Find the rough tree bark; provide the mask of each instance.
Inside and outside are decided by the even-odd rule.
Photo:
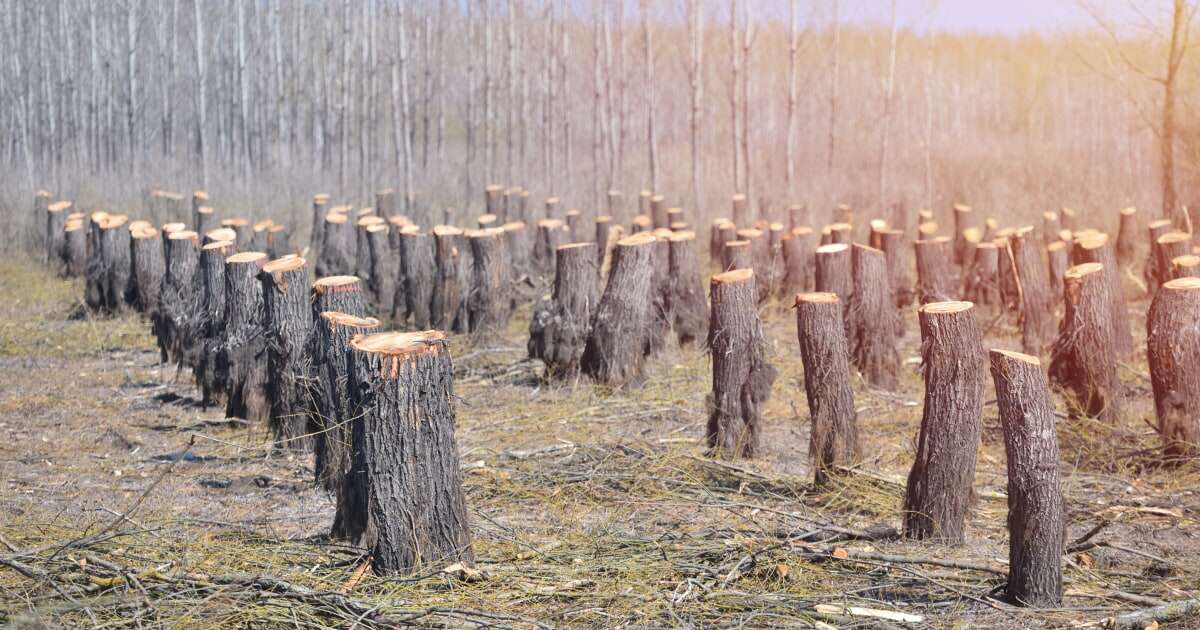
[[[766,346],[757,309],[757,293],[754,270],[741,269],[714,275],[711,280],[712,307],[709,325],[708,344],[712,358],[713,382],[707,426],[707,442],[711,451],[718,456],[733,458],[754,456],[758,448],[763,406],[769,398],[771,388],[777,375],[776,369],[767,361]]]
[[[95,212],[90,215],[88,226],[85,246],[87,259],[85,271],[85,303],[89,309],[95,311],[102,310],[105,306],[105,286],[108,273],[102,253],[101,244],[101,233],[104,225],[108,219],[108,214],[104,212]]]
[[[312,284],[311,291],[308,299],[311,304],[311,318],[314,323],[319,320],[320,313],[328,311],[338,312],[359,317],[366,316],[367,298],[365,294],[364,283],[357,276],[331,276],[318,279]]]
[[[749,215],[749,205],[746,195],[738,193],[732,196],[732,222],[739,228],[745,228],[750,227],[752,222]]]
[[[721,267],[722,271],[730,271],[738,269],[748,269],[752,268],[752,253],[750,241],[744,240],[730,240],[725,242],[721,258],[722,262]]]
[[[1119,211],[1119,228],[1116,245],[1116,257],[1119,268],[1123,270],[1131,266],[1136,256],[1137,226],[1137,209],[1133,207],[1127,207]]]
[[[783,261],[783,275],[780,285],[780,297],[784,299],[794,299],[797,294],[809,291],[813,286],[815,247],[815,240],[811,228],[801,226],[792,229],[783,239],[781,243],[781,250]]]
[[[354,275],[357,255],[357,240],[355,227],[347,215],[331,212],[324,217],[322,233],[322,241],[315,269],[316,275],[320,277],[339,275]]]
[[[81,220],[67,222],[64,227],[64,248],[63,252],[64,266],[64,276],[69,277],[81,277],[85,274],[87,266],[87,225]],[[160,255],[161,257],[161,245],[159,245]]]
[[[130,234],[127,224],[127,218],[123,215],[111,215],[100,226],[100,246],[105,272],[103,284],[104,292],[104,305],[107,311],[116,311],[135,303],[132,279]]]
[[[364,470],[370,519],[377,533],[371,554],[374,572],[383,575],[408,573],[422,566],[442,565],[451,562],[473,563],[469,524],[455,433],[456,418],[453,403],[453,367],[443,332],[430,331],[409,333],[381,333],[352,339],[354,396],[353,401],[358,411],[352,427],[356,470]]]
[[[160,298],[165,268],[163,246],[159,230],[149,227],[131,233],[132,242],[131,247],[132,281],[136,288],[137,300],[137,309],[151,322],[155,321],[160,309]]]
[[[974,499],[973,482],[982,426],[982,406],[985,375],[981,339],[972,304],[968,302],[934,302],[920,307],[919,316],[922,339],[922,361],[925,385],[924,410],[917,445],[916,459],[908,476],[904,506],[904,534],[909,538],[959,544],[965,541],[965,517]]]
[[[884,252],[886,260],[890,287],[892,292],[893,302],[897,308],[905,308],[912,304],[916,294],[913,288],[910,251],[912,246],[906,233],[900,229],[885,229],[879,231],[880,248]]]
[[[229,372],[226,357],[219,351],[224,339],[224,329],[226,325],[226,284],[224,276],[227,256],[233,253],[234,243],[230,241],[219,241],[205,245],[201,249],[199,270],[196,275],[199,306],[194,330],[199,337],[194,346],[198,354],[192,362],[194,375],[200,390],[202,407],[219,404],[228,391]]]
[[[438,329],[466,332],[467,319],[463,310],[464,298],[467,288],[466,284],[471,272],[471,259],[463,230],[447,225],[434,226],[433,233],[435,241],[437,272],[437,278],[431,304],[431,325]]]
[[[708,312],[709,308],[703,290],[700,275],[700,270],[695,249],[696,235],[690,231],[673,232],[668,238],[669,259],[668,270],[668,278],[670,289],[667,296],[666,310],[672,315],[674,329],[678,342],[682,345],[696,343],[707,338]]]
[[[1062,601],[1062,558],[1064,551],[1065,523],[1063,500],[1060,487],[1059,454],[1053,409],[1039,359],[1033,356],[1001,350],[991,350],[989,354],[999,413],[1003,429],[1007,462],[1008,486],[1009,575],[1005,591],[1009,600],[1019,605],[1056,608]]]
[[[472,252],[471,284],[467,299],[468,331],[473,334],[489,335],[503,332],[507,325],[510,313],[510,303],[508,295],[510,274],[506,264],[500,230],[473,230],[465,233]]]
[[[656,238],[652,246],[652,291],[650,309],[650,319],[644,337],[644,351],[647,356],[655,355],[664,348],[674,316],[669,310],[670,302],[668,297],[671,289],[671,279],[669,275],[669,238],[672,234],[670,230],[663,228],[657,228],[651,232]]]
[[[1070,267],[1064,275],[1064,291],[1065,311],[1060,327],[1058,337],[1052,349],[1049,370],[1050,381],[1067,396],[1071,417],[1087,416],[1113,422],[1118,421],[1121,404],[1122,392],[1117,373],[1117,357],[1113,338],[1111,302],[1103,264],[1091,262]]]
[[[609,250],[611,230],[615,227],[619,227],[620,223],[614,223],[612,215],[602,215],[596,217],[594,221],[596,250],[597,256],[597,271],[599,274],[606,252]]]
[[[251,245],[253,237],[252,227],[248,219],[237,217],[221,220],[221,226],[232,230],[236,233],[235,246],[240,251],[251,251]]]
[[[1117,266],[1113,249],[1106,234],[1098,233],[1093,236],[1077,238],[1072,253],[1072,262],[1076,265],[1093,262],[1103,265],[1104,278],[1108,286],[1108,296],[1110,304],[1113,342],[1116,348],[1117,361],[1126,361],[1133,356],[1133,344],[1128,309],[1123,295],[1121,279]]]
[[[915,241],[916,264],[918,279],[918,296],[921,304],[954,300],[958,297],[956,294],[953,265],[955,252],[952,248],[953,244],[949,237],[938,237]]]
[[[1143,268],[1143,274],[1148,290],[1152,294],[1161,283],[1160,279],[1165,272],[1159,270],[1159,259],[1157,249],[1157,242],[1160,237],[1170,232],[1174,225],[1170,219],[1161,219],[1151,222],[1148,226],[1149,241],[1150,247]]]
[[[573,243],[560,246],[556,253],[556,271],[553,294],[542,299],[535,307],[531,317],[527,349],[529,358],[542,360],[546,368],[546,377],[550,379],[574,379],[579,373],[580,361],[587,339],[593,314],[599,297],[597,263],[594,243]]]
[[[526,225],[523,221],[512,221],[502,225],[504,244],[513,281],[517,282],[529,273],[531,243],[529,232]],[[516,300],[516,292],[513,292],[513,299]]]
[[[436,266],[434,238],[428,234],[412,230],[401,233],[400,252],[402,263],[406,310],[412,325],[416,330],[425,330],[431,327],[431,310],[437,272]],[[403,325],[405,320],[394,320],[394,325]]]
[[[1053,340],[1054,331],[1055,300],[1050,288],[1045,264],[1040,253],[1041,245],[1040,240],[1035,240],[1032,227],[1014,231],[1009,240],[1021,289],[1022,348],[1025,353],[1037,356],[1042,354]]]
[[[223,342],[220,350],[229,369],[229,377],[226,416],[246,419],[256,425],[269,423],[270,405],[267,390],[267,360],[265,319],[262,283],[259,276],[268,257],[262,252],[245,252],[232,255],[226,259],[225,277],[226,317]]]
[[[323,193],[319,193],[313,196],[311,227],[309,249],[310,255],[319,255],[319,250],[324,241],[324,236],[325,218],[328,212],[329,208],[330,195]]]
[[[61,275],[64,271],[60,262],[64,260],[65,234],[65,225],[73,204],[69,201],[60,201],[47,206],[45,212],[45,262],[53,272]]]
[[[1046,246],[1050,289],[1056,306],[1061,302],[1063,291],[1063,276],[1069,266],[1069,244],[1063,241],[1057,240]]]
[[[192,356],[190,349],[195,341],[193,323],[196,317],[199,298],[194,280],[199,264],[199,251],[198,236],[194,231],[180,230],[169,234],[166,241],[165,258],[165,273],[160,298],[160,324],[157,328],[160,332],[160,347],[165,347],[165,354],[169,361],[182,365],[186,357]]]
[[[577,209],[570,209],[564,214],[565,242],[569,243],[580,242],[584,240],[582,233],[582,228],[583,214]]]
[[[711,264],[719,264],[722,258],[724,247],[727,240],[727,236],[736,230],[736,226],[726,218],[717,218],[712,222],[710,230],[709,253],[709,259]]]
[[[809,450],[816,485],[824,485],[839,467],[855,463],[860,455],[860,444],[857,425],[857,417],[848,361],[849,349],[841,324],[843,317],[840,301],[834,293],[803,293],[796,297],[797,331],[804,371],[805,389],[811,423]]]
[[[382,316],[389,312],[394,299],[396,275],[399,265],[395,251],[389,244],[390,226],[384,223],[368,226],[365,243],[369,257],[369,269],[367,287],[372,314]]]
[[[269,262],[263,266],[261,277],[268,350],[268,393],[270,404],[270,425],[276,448],[308,451],[312,443],[308,421],[308,394],[306,387],[308,357],[306,351],[313,322],[307,277],[307,261],[300,257],[288,257]]]
[[[1159,236],[1151,245],[1156,258],[1154,285],[1156,288],[1160,285],[1171,279],[1172,262],[1174,258],[1192,253],[1192,235],[1184,232],[1174,231]]]
[[[1200,278],[1185,277],[1168,281],[1162,285],[1153,300],[1147,319],[1147,354],[1158,421],[1157,430],[1163,442],[1165,454],[1168,458],[1175,460],[1200,456]]]
[[[856,337],[857,329],[854,324],[854,283],[852,255],[849,246],[843,243],[831,243],[817,248],[815,259],[815,287],[817,292],[834,293],[842,304],[843,326],[848,348],[854,348],[857,342]]]
[[[977,305],[990,306],[999,304],[1000,300],[998,269],[1000,252],[994,242],[982,242],[976,247],[974,263],[970,266],[971,271],[966,279],[964,289],[964,297]]]
[[[900,358],[897,349],[897,320],[899,316],[894,305],[888,282],[885,256],[882,251],[855,243],[852,253],[853,279],[853,307],[855,312],[851,318],[855,331],[852,336],[855,344],[850,348],[853,364],[871,386],[893,391],[898,387],[898,375],[900,371]]]
[[[1172,261],[1172,278],[1175,279],[1186,277],[1200,277],[1200,256],[1190,254],[1175,257]]]
[[[554,269],[555,261],[555,252],[560,245],[564,244],[565,234],[563,223],[560,219],[549,218],[539,221],[537,225],[537,235],[533,250],[532,261],[533,270],[543,277],[548,278]]]
[[[966,257],[970,248],[965,231],[974,226],[974,213],[970,206],[960,203],[954,205],[952,209],[954,229],[953,261],[955,265],[960,266],[971,261]]]
[[[644,338],[651,318],[653,248],[656,237],[649,233],[638,233],[617,241],[613,256],[613,262],[606,287],[597,306],[581,361],[581,371],[596,381],[610,385],[637,384],[642,378],[643,350]]]

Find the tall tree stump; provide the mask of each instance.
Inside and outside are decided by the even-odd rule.
[[[643,232],[648,232],[653,230],[653,223],[651,217],[648,215],[638,215],[631,219],[631,226],[630,228],[631,234],[635,234]]]
[[[223,341],[219,352],[224,356],[223,361],[228,367],[228,390],[226,416],[244,419],[256,425],[267,424],[270,418],[270,405],[267,389],[267,372],[266,327],[263,296],[263,285],[259,277],[267,260],[266,254],[259,252],[241,252],[228,257],[225,262],[225,287],[226,315]]]
[[[656,237],[652,247],[652,291],[649,323],[644,336],[644,351],[648,357],[659,353],[665,346],[673,319],[673,315],[669,310],[670,303],[671,279],[669,275],[669,238],[673,232],[662,227],[651,232]]]
[[[200,206],[193,209],[193,223],[198,233],[203,234],[216,228],[220,225],[214,209],[208,206]]]
[[[468,331],[473,334],[490,334],[504,332],[510,316],[509,283],[510,273],[507,268],[504,247],[499,230],[473,230],[465,233],[471,249],[472,264],[470,289],[467,300]]]
[[[375,224],[367,227],[365,243],[369,260],[366,278],[368,300],[371,312],[376,315],[383,316],[389,312],[394,300],[396,276],[399,265],[395,252],[389,243],[390,224]]]
[[[1075,265],[1091,262],[1100,263],[1103,267],[1104,277],[1108,287],[1108,295],[1110,306],[1113,341],[1117,351],[1116,356],[1118,361],[1129,360],[1133,354],[1133,344],[1128,309],[1122,289],[1122,285],[1112,246],[1104,233],[1098,233],[1093,236],[1076,238],[1072,254],[1072,260]]]
[[[198,236],[194,231],[180,230],[169,234],[166,241],[165,272],[160,298],[161,308],[160,345],[165,347],[166,355],[171,362],[182,365],[187,357],[194,356],[190,349],[195,341],[193,324],[198,311],[199,296],[196,290],[195,276],[199,267],[199,251]]]
[[[1059,234],[1062,228],[1058,213],[1054,211],[1045,211],[1042,215],[1043,219],[1042,230],[1042,236],[1045,246],[1053,242],[1059,240]]]
[[[310,240],[309,247],[310,255],[319,255],[319,250],[324,241],[324,234],[325,218],[329,209],[330,195],[323,193],[319,193],[313,196]]]
[[[543,277],[548,277],[554,271],[555,259],[555,253],[560,245],[564,244],[565,238],[565,230],[562,220],[550,218],[539,221],[537,225],[537,234],[533,250],[532,261],[533,270]]]
[[[270,424],[276,448],[310,451],[312,443],[308,421],[308,395],[306,383],[308,372],[306,350],[313,323],[313,317],[310,303],[306,259],[299,257],[289,257],[272,261],[264,265],[261,274],[268,349],[268,394],[270,402]]]
[[[728,219],[722,218],[717,218],[712,223],[710,228],[709,249],[709,257],[710,263],[719,265],[722,258],[725,243],[732,232],[726,230],[727,225],[734,229],[736,228]]]
[[[133,303],[131,252],[130,233],[127,227],[127,218],[123,215],[110,215],[100,226],[100,249],[105,275],[103,280],[104,308],[111,312]]]
[[[569,209],[564,216],[564,227],[565,235],[564,240],[570,243],[583,241],[585,238],[582,233],[583,214],[577,209]]]
[[[709,309],[703,290],[700,275],[700,268],[695,250],[696,234],[691,231],[681,231],[672,233],[667,239],[669,254],[668,274],[669,290],[667,296],[666,311],[671,314],[675,334],[680,345],[687,345],[699,342],[707,338],[708,313]]]
[[[471,272],[471,257],[463,230],[447,225],[441,225],[433,227],[433,235],[435,242],[435,258],[437,269],[436,281],[431,303],[431,324],[434,328],[462,332],[467,332],[467,319],[464,308],[464,301]]]
[[[617,190],[609,190],[607,193],[607,200],[606,213],[611,219],[615,225],[623,226],[627,223],[629,216],[622,193]]]
[[[455,433],[455,413],[453,405],[453,369],[443,332],[428,331],[411,333],[384,333],[355,337],[351,342],[354,358],[355,405],[359,411],[353,425],[353,443],[361,446],[361,469],[365,471],[370,514],[377,536],[372,552],[374,572],[384,575],[408,573],[419,567],[456,561],[470,563],[474,560]]]
[[[722,257],[722,262],[721,267],[723,271],[729,271],[739,269],[748,269],[752,268],[752,250],[750,241],[737,239],[725,242]]]
[[[613,217],[606,215],[596,216],[594,223],[594,242],[596,243],[597,263],[598,274],[606,253],[610,247],[610,238],[613,227],[619,227],[620,223],[614,223]]]
[[[1071,417],[1087,416],[1109,421],[1116,421],[1119,417],[1122,394],[1117,372],[1117,356],[1113,335],[1111,302],[1103,265],[1094,262],[1072,266],[1064,275],[1064,291],[1065,311],[1060,327],[1058,337],[1052,349],[1049,371],[1050,380],[1068,399]]]
[[[1062,558],[1064,551],[1065,523],[1064,508],[1060,485],[1059,454],[1053,409],[1039,359],[1033,356],[1001,350],[991,350],[989,354],[999,413],[1003,429],[1007,461],[1008,487],[1009,574],[1005,592],[1009,600],[1020,605],[1043,607],[1058,607],[1062,598]]]
[[[311,321],[317,321],[321,313],[329,311],[342,313],[359,317],[365,317],[367,309],[367,297],[363,282],[357,276],[332,276],[317,279],[312,285],[309,300],[311,304]]]
[[[101,233],[103,224],[108,220],[108,214],[104,212],[92,212],[87,227],[87,232],[85,246],[87,261],[85,267],[85,304],[91,311],[98,311],[103,309],[105,305],[105,294],[106,280],[108,275],[101,249]],[[45,245],[45,234],[40,237]]]
[[[403,261],[401,266],[404,271],[404,288],[407,315],[411,320],[411,325],[418,330],[430,329],[432,302],[436,279],[435,242],[431,235],[417,231],[406,231],[401,234],[400,253]],[[403,320],[395,320],[396,325],[404,324]]]
[[[752,225],[747,197],[743,194],[736,194],[732,196],[732,205],[731,212],[732,222],[739,228],[746,228]]]
[[[390,241],[394,257],[397,262],[395,267],[396,275],[393,291],[392,304],[390,311],[392,321],[401,324],[405,323],[408,319],[409,314],[408,310],[409,304],[406,292],[407,288],[404,249],[404,234],[419,233],[420,229],[416,224],[406,223],[398,228]]]
[[[974,499],[973,484],[982,424],[982,406],[985,375],[980,331],[975,319],[973,305],[968,302],[934,302],[920,307],[919,316],[922,339],[922,361],[925,385],[924,408],[914,464],[908,476],[904,506],[904,533],[907,538],[959,544],[965,541],[964,519]]]
[[[236,233],[235,246],[239,251],[252,251],[251,247],[253,238],[252,226],[247,218],[235,217],[233,218],[225,219],[221,221],[221,226],[232,230]]]
[[[354,274],[357,256],[357,239],[355,226],[346,214],[331,212],[324,217],[322,233],[322,242],[314,273],[319,277]]]
[[[87,226],[82,220],[66,221],[64,228],[63,265],[63,274],[67,277],[81,277],[86,273],[87,259]]]
[[[131,233],[131,250],[132,280],[137,297],[136,308],[151,322],[155,321],[160,308],[159,304],[165,267],[163,256],[163,248],[159,231],[150,226]]]
[[[552,296],[539,302],[531,316],[527,349],[530,359],[541,359],[546,367],[546,377],[552,379],[570,379],[578,376],[581,357],[588,337],[592,316],[597,306],[599,291],[595,244],[589,242],[563,245],[557,249],[556,274]]]
[[[970,228],[974,227],[974,213],[971,207],[957,202],[952,208],[954,230],[953,253],[953,264],[960,266],[969,261],[967,257],[970,246],[965,231]]]
[[[897,347],[898,314],[895,309],[889,285],[885,257],[882,251],[856,243],[852,250],[854,313],[850,319],[855,329],[853,336],[854,344],[850,349],[852,361],[867,382],[872,386],[891,391],[898,387],[900,367],[900,359]]]
[[[811,228],[801,226],[792,229],[783,239],[781,243],[781,250],[784,268],[783,275],[780,285],[780,297],[794,299],[795,295],[808,291],[813,287],[815,244]]]
[[[1156,259],[1155,271],[1156,269],[1155,286],[1161,285],[1172,278],[1172,262],[1175,257],[1192,254],[1192,235],[1184,232],[1174,231],[1159,236],[1152,246]]]
[[[1041,257],[1041,242],[1033,237],[1033,228],[1023,228],[1014,232],[1010,239],[1010,244],[1021,289],[1022,348],[1026,354],[1040,355],[1048,348],[1054,337],[1055,299],[1051,291],[1048,279],[1047,268]]]
[[[1150,247],[1143,268],[1143,275],[1149,292],[1153,293],[1164,280],[1160,280],[1166,272],[1160,269],[1160,263],[1157,242],[1160,237],[1170,232],[1174,226],[1173,222],[1169,219],[1161,219],[1151,222],[1148,226],[1149,241]]]
[[[949,237],[937,237],[915,241],[916,264],[918,279],[918,295],[921,304],[954,300],[957,296],[955,286],[953,263],[956,259],[952,241]]]
[[[1176,279],[1186,277],[1200,277],[1200,256],[1190,254],[1175,257],[1171,262],[1172,272],[1172,279]]]
[[[607,283],[592,319],[591,332],[588,337],[581,360],[581,372],[599,382],[612,385],[640,382],[642,375],[644,341],[651,317],[653,263],[655,236],[649,233],[638,233],[617,241],[613,256],[613,263]]]
[[[375,207],[377,215],[386,219],[397,214],[396,196],[394,188],[387,188],[376,191],[375,196]]]
[[[1000,280],[1000,291],[1001,301],[1005,309],[1015,311],[1019,309],[1021,300],[1019,283],[1019,279],[1010,242],[1014,230],[1010,227],[999,231],[995,242],[999,248],[998,273]]]
[[[355,263],[353,274],[369,283],[371,279],[371,258],[369,241],[369,227],[387,224],[386,220],[376,215],[366,215],[357,219],[355,231],[356,246]],[[264,246],[256,249],[263,252],[269,248],[264,240]]]
[[[762,407],[769,398],[771,388],[777,375],[776,369],[767,361],[766,346],[757,309],[757,292],[753,270],[741,269],[714,275],[711,280],[712,301],[708,340],[713,368],[713,383],[707,427],[707,444],[716,455],[729,458],[752,457],[758,449],[762,418]]]
[[[837,222],[827,226],[829,230],[829,243],[836,243],[851,244],[853,240],[853,224],[846,222]]]
[[[668,207],[664,196],[656,194],[651,197],[650,202],[649,215],[651,219],[651,229],[669,229],[670,220],[668,216]]]
[[[44,218],[45,224],[45,263],[56,273],[62,274],[61,262],[64,258],[65,228],[67,217],[71,212],[72,202],[68,201],[61,201],[47,205]]]
[[[529,232],[524,222],[517,221],[505,223],[501,228],[511,274],[514,284],[529,273],[530,267],[530,253],[532,244]]]
[[[976,248],[974,261],[970,266],[970,271],[966,279],[964,289],[964,297],[976,305],[992,306],[1000,304],[999,271],[999,250],[994,242],[981,242]]]
[[[1133,207],[1127,207],[1119,211],[1119,228],[1116,245],[1116,256],[1119,269],[1126,269],[1132,265],[1136,256],[1136,243],[1138,239],[1137,218],[1137,209]]]
[[[860,456],[860,442],[848,360],[849,349],[841,323],[843,319],[841,303],[836,294],[824,292],[799,294],[794,301],[797,314],[797,331],[804,371],[805,389],[811,424],[809,450],[816,485],[823,485],[838,467],[853,464]]]
[[[1063,293],[1063,276],[1070,265],[1069,260],[1069,244],[1057,239],[1046,246],[1046,250],[1048,266],[1048,273],[1050,289],[1056,305],[1061,301]]]
[[[229,372],[226,357],[220,350],[224,342],[226,321],[226,283],[224,275],[227,256],[233,253],[234,243],[230,241],[218,241],[201,247],[199,271],[196,275],[199,308],[194,330],[199,337],[192,348],[196,355],[192,361],[194,376],[201,392],[202,407],[219,404],[228,391]]]
[[[1200,278],[1186,277],[1167,281],[1155,295],[1147,319],[1147,353],[1158,421],[1157,428],[1164,445],[1165,454],[1170,458],[1194,458],[1200,455]]]
[[[849,348],[854,348],[856,344],[855,336],[857,329],[854,324],[854,283],[852,255],[849,246],[843,243],[832,243],[816,248],[815,283],[816,291],[836,294],[843,305],[844,332]]]
[[[878,234],[880,248],[884,253],[887,266],[887,271],[894,304],[897,308],[906,308],[913,302],[915,295],[911,273],[911,244],[908,237],[902,229],[881,229]]]
[[[504,211],[502,200],[505,186],[497,184],[490,184],[485,187],[485,207],[486,213],[495,216],[499,219]],[[505,221],[500,219],[499,223],[503,223]]]

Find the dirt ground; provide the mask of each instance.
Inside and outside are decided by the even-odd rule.
[[[539,364],[525,360],[528,309],[517,312],[506,337],[481,347],[454,340],[459,439],[477,559],[475,570],[436,566],[405,579],[358,575],[364,552],[327,540],[333,502],[313,486],[310,459],[271,452],[265,428],[226,421],[219,410],[199,408],[190,374],[159,366],[147,325],[133,314],[111,319],[81,315],[81,284],[52,278],[30,261],[0,262],[0,622],[17,627],[103,626],[254,627],[444,626],[449,627],[815,627],[1073,627],[1200,593],[1200,466],[1160,466],[1144,351],[1122,373],[1130,401],[1119,426],[1064,419],[1059,424],[1069,545],[1086,547],[1065,556],[1066,599],[1061,610],[1028,610],[1001,602],[1007,553],[1004,446],[989,384],[967,546],[920,545],[879,535],[899,526],[904,480],[913,457],[923,398],[915,314],[908,312],[901,391],[887,394],[854,382],[865,461],[827,490],[813,491],[809,482],[807,413],[793,311],[776,303],[763,308],[772,359],[780,371],[766,413],[763,454],[752,461],[722,462],[705,457],[703,442],[711,362],[700,349],[670,349],[649,363],[646,386],[615,392],[588,382],[547,386],[538,379]],[[981,310],[989,346],[1018,349],[1014,321]],[[861,607],[920,616],[889,621],[854,614],[843,607]],[[1133,302],[1135,337],[1142,344],[1145,298]],[[1200,619],[1183,619],[1170,627],[1200,627]]]

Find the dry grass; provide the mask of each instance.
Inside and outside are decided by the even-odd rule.
[[[1132,596],[1174,601],[1200,591],[1200,542],[1196,541],[1200,478],[1196,466],[1161,468],[1157,462],[1143,359],[1124,373],[1132,402],[1120,427],[1068,420],[1060,423],[1070,542],[1104,523],[1090,541],[1111,544],[1068,556],[1065,609],[1030,611],[994,599],[1007,557],[1004,451],[994,406],[987,405],[968,546],[949,548],[861,538],[872,526],[899,526],[904,477],[911,462],[923,388],[915,363],[906,364],[899,393],[886,395],[855,384],[866,461],[831,487],[816,492],[808,483],[806,410],[791,310],[773,304],[763,312],[779,377],[768,407],[763,456],[752,461],[720,462],[705,457],[702,440],[710,367],[698,349],[670,349],[650,364],[650,381],[642,388],[614,392],[583,382],[558,386],[539,382],[537,365],[524,360],[525,311],[515,317],[507,336],[486,347],[455,340],[459,435],[479,573],[430,568],[410,578],[363,577],[345,596],[339,593],[362,563],[362,552],[324,538],[333,513],[329,499],[311,487],[310,461],[270,452],[263,428],[224,423],[217,412],[196,407],[189,378],[160,370],[144,324],[132,315],[114,319],[71,318],[82,291],[77,283],[51,279],[26,262],[0,265],[0,284],[12,298],[0,307],[0,466],[6,485],[0,496],[0,554],[0,620],[16,626],[341,627],[352,625],[545,626],[810,626],[819,620],[841,627],[869,627],[872,620],[817,613],[816,603],[863,606],[923,615],[931,628],[1061,626],[1098,620],[1122,609],[1145,607]],[[1011,345],[1014,332],[1003,322],[989,333],[989,343]],[[910,318],[903,355],[914,358],[920,347]],[[882,561],[881,554],[930,559],[940,564]],[[942,565],[954,560],[982,565],[982,570]],[[831,555],[838,546],[849,550],[848,560]]]

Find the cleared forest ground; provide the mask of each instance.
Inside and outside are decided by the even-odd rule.
[[[706,458],[703,443],[711,362],[699,348],[670,349],[650,362],[645,387],[614,392],[585,382],[549,387],[539,380],[540,363],[525,360],[529,307],[517,312],[505,337],[482,347],[453,339],[458,430],[477,561],[475,569],[435,566],[411,578],[381,578],[361,571],[363,552],[326,540],[334,503],[313,485],[310,458],[272,453],[267,428],[224,420],[219,409],[200,409],[190,375],[159,367],[148,325],[133,314],[114,319],[81,318],[82,281],[60,281],[24,259],[0,264],[0,537],[0,621],[16,626],[448,626],[452,627],[801,626],[822,622],[846,628],[906,625],[819,606],[860,607],[922,616],[922,627],[1058,627],[1097,622],[1121,611],[1194,596],[1200,591],[1200,467],[1161,467],[1144,348],[1144,298],[1131,303],[1138,358],[1120,373],[1130,400],[1119,426],[1059,420],[1068,525],[1065,609],[1028,611],[995,599],[1004,580],[1007,551],[1004,445],[989,384],[967,546],[952,548],[889,539],[887,529],[897,527],[921,412],[920,343],[913,312],[907,311],[900,393],[882,393],[854,383],[865,462],[823,492],[812,492],[807,457],[807,416],[793,310],[776,303],[763,309],[771,361],[781,370],[765,413],[764,451],[758,459],[728,463]],[[1019,348],[1019,337],[1009,318],[984,310],[979,313],[988,347]]]

